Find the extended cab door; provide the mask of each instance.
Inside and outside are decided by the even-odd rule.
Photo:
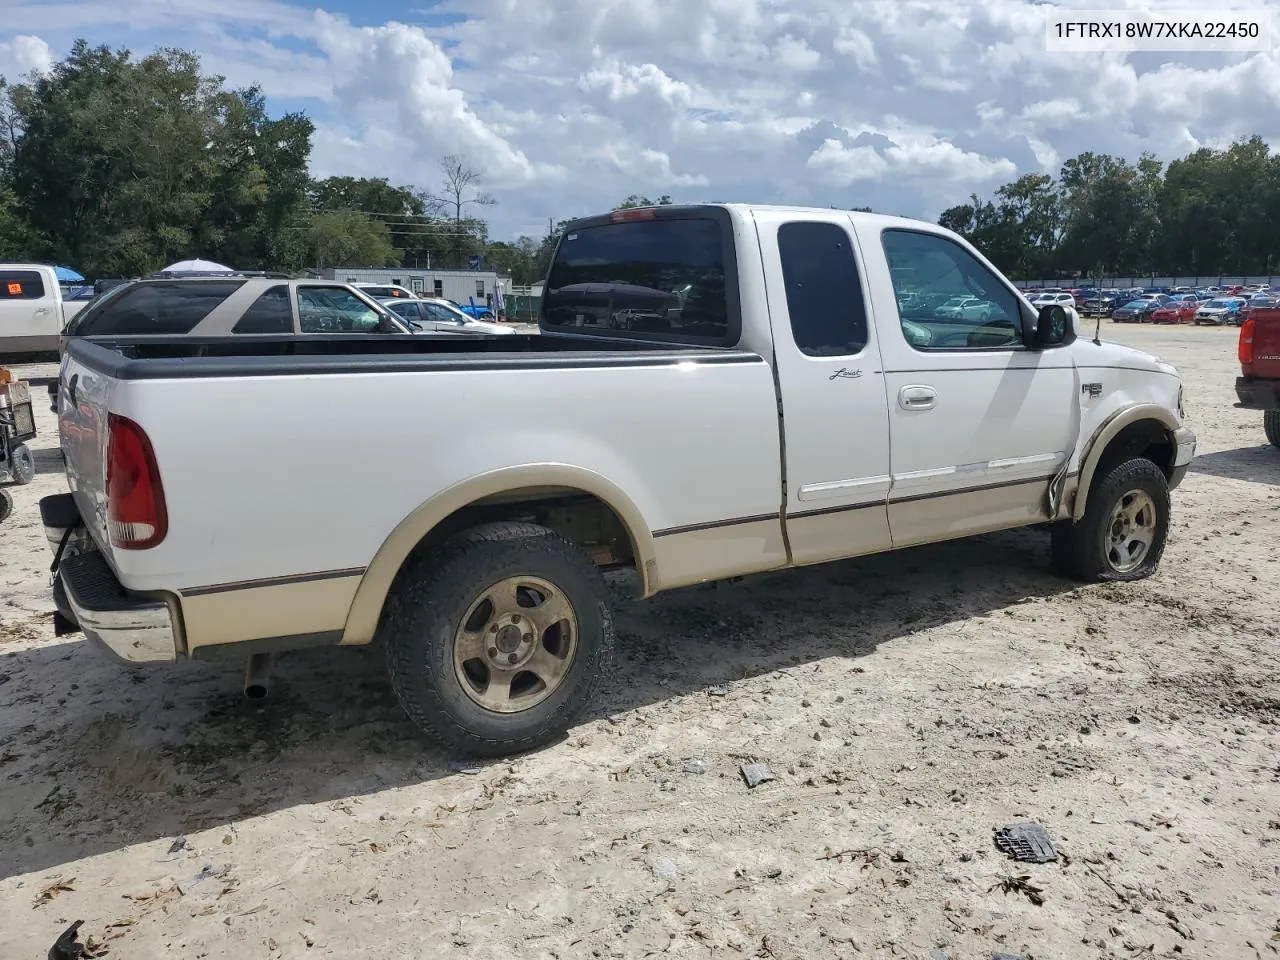
[[[769,312],[775,348],[775,368],[782,400],[786,485],[785,500],[786,526],[793,562],[801,564],[874,552],[891,547],[886,501],[890,486],[889,435],[884,378],[875,328],[869,321],[859,252],[847,213],[806,213],[803,220],[782,212],[756,211],[755,219],[762,252]]]
[[[1021,330],[1036,319],[1012,286],[966,246],[947,234],[922,228],[875,228],[860,231],[868,259],[870,287],[885,366],[893,466],[888,515],[895,547],[1006,528],[1046,519],[1048,482],[1069,458],[1078,432],[1079,412],[1077,377],[1071,350],[1056,348],[1034,351],[1023,346]],[[982,307],[958,315],[940,306],[958,295],[977,297]]]
[[[0,267],[0,353],[10,352],[19,353],[50,351],[57,350],[62,323],[60,290],[52,270],[43,270]]]

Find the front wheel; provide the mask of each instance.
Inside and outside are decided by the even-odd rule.
[[[1268,441],[1277,448],[1280,449],[1280,410],[1264,411],[1264,430]]]
[[[7,490],[0,489],[0,524],[12,514],[14,507],[13,499]]]
[[[546,528],[526,523],[486,523],[461,533],[405,571],[391,599],[379,630],[385,638],[390,681],[403,708],[419,727],[454,751],[471,756],[500,756],[534,749],[561,735],[587,706],[612,654],[615,638],[606,587],[596,565],[570,542]]]
[[[1059,572],[1083,582],[1132,581],[1150,577],[1157,570],[1166,542],[1170,519],[1170,501],[1168,481],[1156,463],[1144,458],[1135,458],[1112,465],[1103,476],[1098,477],[1089,491],[1085,514],[1078,524],[1067,520],[1054,526],[1051,543],[1053,565]]]

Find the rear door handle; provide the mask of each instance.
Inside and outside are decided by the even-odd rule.
[[[934,408],[938,394],[935,389],[926,385],[906,385],[900,389],[898,398],[900,407],[907,410],[926,410]]]

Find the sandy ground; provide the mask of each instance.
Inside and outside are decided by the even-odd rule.
[[[1137,585],[1081,587],[1049,575],[1045,534],[1022,531],[673,593],[643,604],[619,598],[620,662],[593,715],[557,746],[462,773],[400,714],[374,649],[288,655],[278,664],[272,698],[261,706],[240,698],[240,666],[190,663],[130,673],[100,659],[82,641],[53,638],[38,496],[63,489],[53,418],[41,404],[38,481],[14,491],[19,508],[0,533],[0,958],[40,957],[71,920],[111,957],[576,957],[911,958],[1274,957],[1280,950],[1280,671],[1276,666],[1280,452],[1265,445],[1259,414],[1232,409],[1236,330],[1106,325],[1106,335],[1156,352],[1181,367],[1201,453],[1175,499],[1175,527],[1160,575]],[[1064,855],[1049,865],[1014,864],[992,846],[994,826],[1031,819],[1043,823]],[[749,790],[737,771],[749,759],[770,763],[778,778]]]

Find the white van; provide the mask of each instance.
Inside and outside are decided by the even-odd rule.
[[[66,322],[83,308],[88,301],[65,301],[53,266],[21,263],[0,263],[0,355],[58,352],[60,334]]]

